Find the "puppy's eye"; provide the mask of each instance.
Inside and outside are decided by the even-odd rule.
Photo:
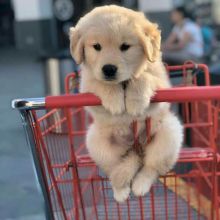
[[[123,51],[127,51],[130,47],[131,46],[125,43],[124,43],[120,46],[120,50]]]
[[[94,44],[93,47],[96,51],[101,51],[101,49],[102,49],[100,44],[98,43],[96,44]]]

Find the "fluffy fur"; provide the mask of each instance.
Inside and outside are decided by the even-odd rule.
[[[96,8],[81,18],[75,27],[70,28],[70,47],[71,53],[76,62],[81,65],[81,93],[89,92],[99,96],[102,102],[102,106],[88,107],[94,119],[93,124],[89,128],[86,141],[88,150],[93,159],[107,175],[110,179],[114,193],[114,198],[120,202],[125,201],[128,197],[131,190],[137,196],[141,196],[147,193],[155,180],[160,174],[164,174],[172,168],[177,160],[183,137],[182,127],[176,116],[170,111],[170,107],[168,103],[150,104],[150,99],[154,95],[155,91],[161,88],[169,88],[170,84],[166,71],[161,61],[160,42],[161,35],[157,25],[152,23],[146,19],[143,13],[138,12],[118,6],[111,5]],[[141,140],[144,156],[140,157],[132,148],[133,140],[131,125],[135,119],[138,123],[138,133]],[[103,76],[102,67],[107,64],[111,64],[117,66],[116,80],[108,81]],[[151,131],[152,140],[148,145],[144,130],[146,117],[151,117],[151,122],[152,126]],[[122,44],[130,45],[129,49],[125,51],[119,50]],[[97,51],[93,46],[100,43],[101,50]]]

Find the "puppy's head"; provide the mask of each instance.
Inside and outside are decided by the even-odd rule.
[[[92,76],[99,80],[100,80],[110,83],[119,83],[130,79],[136,75],[147,62],[154,62],[160,58],[160,32],[157,27],[157,25],[150,22],[145,18],[144,14],[121,7],[112,5],[96,8],[79,20],[78,24],[74,27],[70,28],[70,47],[71,53],[77,64],[83,64],[83,67],[88,69]]]

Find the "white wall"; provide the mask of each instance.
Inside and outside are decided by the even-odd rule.
[[[138,0],[139,10],[145,12],[153,12],[170,11],[173,7],[173,0]]]
[[[48,19],[52,17],[52,1],[50,0],[12,0],[13,5],[15,14],[15,17],[16,21],[36,20],[44,19]]]
[[[213,15],[214,19],[217,24],[220,24],[220,1],[218,0],[213,0],[213,6],[212,11],[213,9]]]

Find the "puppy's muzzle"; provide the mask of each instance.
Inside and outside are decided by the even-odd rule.
[[[116,79],[117,67],[115,65],[107,64],[103,66],[102,69],[102,70],[105,80],[110,80],[108,81],[114,80]]]

